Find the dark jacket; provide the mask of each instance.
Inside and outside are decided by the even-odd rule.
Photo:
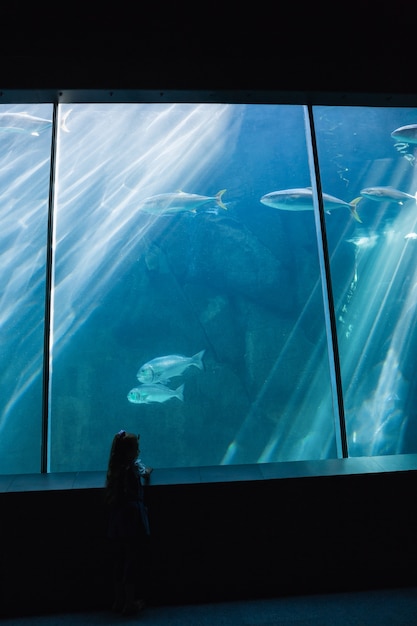
[[[113,477],[113,483],[111,487],[111,493],[108,494],[109,515],[108,528],[108,537],[114,539],[137,539],[150,533],[147,510],[144,501],[144,488],[142,484],[137,463],[132,463],[121,470],[117,476]]]

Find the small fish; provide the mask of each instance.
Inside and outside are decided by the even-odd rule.
[[[391,137],[395,139],[399,142],[404,142],[407,144],[417,144],[417,124],[412,124],[410,125],[403,126],[396,129],[391,133]]]
[[[289,189],[271,192],[261,197],[260,202],[267,206],[278,209],[292,211],[299,211],[314,210],[312,189],[310,187],[306,188],[301,188]],[[340,208],[348,208],[356,221],[362,222],[356,210],[356,206],[363,197],[356,198],[349,203],[327,194],[322,193],[324,208],[325,212]]]
[[[181,401],[185,400],[183,394],[184,387],[184,383],[180,385],[177,389],[171,389],[159,383],[157,384],[144,384],[130,390],[126,398],[132,403],[137,404],[164,403],[172,398],[177,398]]]
[[[141,366],[137,373],[138,380],[142,383],[154,383],[169,382],[170,378],[181,375],[189,366],[194,366],[201,370],[204,370],[203,358],[205,351],[204,349],[193,356],[189,357],[174,354],[155,358]]]
[[[400,400],[400,399],[397,393],[393,392],[386,395],[383,400],[385,402],[395,402]]]
[[[8,133],[29,134],[34,136],[38,136],[43,132],[52,126],[52,120],[31,115],[27,113],[19,112],[5,112],[0,114],[0,133]],[[70,132],[66,124],[66,120],[72,109],[71,109],[66,112],[61,121],[61,129],[66,132]]]
[[[369,236],[360,236],[345,240],[348,242],[353,244],[358,248],[364,249],[366,248],[370,248],[374,247],[378,238],[378,235],[373,235]]]
[[[416,240],[417,238],[417,233],[413,232],[410,232],[404,236],[404,239]]]
[[[227,210],[226,206],[222,201],[222,196],[227,189],[223,189],[214,196],[206,196],[179,191],[171,193],[164,193],[152,196],[145,199],[140,203],[138,209],[143,212],[154,215],[171,214],[186,212],[197,213],[197,210],[203,206],[212,203],[216,203],[218,207]]]
[[[401,205],[408,201],[413,200],[417,203],[417,193],[413,195],[401,191],[389,186],[384,187],[371,187],[363,189],[360,192],[361,196],[367,199],[379,202],[384,202],[384,201],[397,203]]]

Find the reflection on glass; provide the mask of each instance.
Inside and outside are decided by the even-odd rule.
[[[81,105],[61,106],[60,117],[68,116],[69,133],[59,132],[56,185],[54,303],[50,421],[50,471],[101,470],[107,466],[108,443],[119,428],[140,432],[146,444],[146,462],[154,467],[197,466],[330,458],[337,455],[314,217],[313,211],[287,210],[260,201],[270,192],[310,187],[302,107],[212,104],[171,104]],[[345,225],[351,221],[349,212],[339,208],[335,218]]]
[[[357,197],[362,199],[355,206],[361,221],[351,220],[340,223],[330,214],[326,214],[326,222],[336,313],[348,441],[349,456],[358,456],[409,453],[417,452],[416,425],[416,384],[415,379],[417,279],[417,221],[416,198],[417,184],[415,162],[417,134],[417,111],[410,109],[395,109],[350,107],[316,107],[314,111],[323,188],[350,202]]]
[[[49,186],[52,118],[52,104],[22,106],[0,105],[0,251],[1,256],[0,275],[0,327],[1,363],[0,387],[1,407],[0,430],[0,474],[40,472],[41,459],[42,389],[43,360],[46,240]]]

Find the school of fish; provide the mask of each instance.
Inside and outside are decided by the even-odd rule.
[[[184,382],[175,388],[168,387],[172,379],[180,376],[191,366],[204,371],[203,357],[206,350],[202,350],[191,357],[175,354],[157,357],[143,364],[137,372],[138,385],[130,390],[127,395],[128,401],[135,404],[163,403],[174,398],[184,402]],[[138,206],[138,210],[144,213],[157,216],[177,214],[181,213],[216,212],[218,208],[228,210],[221,197],[227,189],[223,189],[213,196],[202,195],[180,191],[159,194],[145,198]],[[402,205],[413,200],[417,205],[417,192],[413,195],[389,186],[375,186],[362,189],[360,195],[348,202],[326,193],[322,193],[323,210],[328,214],[337,209],[348,209],[351,215],[357,222],[363,223],[357,211],[357,206],[363,198],[376,202],[389,202]],[[311,187],[276,190],[265,194],[260,199],[261,204],[275,209],[287,211],[314,211],[313,191]],[[417,144],[417,124],[399,127],[390,134],[397,141],[396,148],[403,153],[410,144]],[[372,247],[375,243],[377,236],[349,239],[358,247]],[[409,240],[417,239],[417,233],[411,232],[405,235],[404,239]],[[215,209],[209,210],[213,205]],[[411,160],[410,154],[406,155]]]
[[[357,206],[363,198],[376,202],[386,202],[395,203],[401,206],[411,201],[417,204],[417,193],[411,194],[397,189],[391,186],[375,186],[362,189],[359,196],[348,202],[322,192],[323,210],[329,214],[336,209],[347,208],[355,220],[362,224],[362,220],[357,211]],[[311,187],[275,190],[265,194],[260,199],[261,204],[277,209],[287,211],[314,211],[313,192]],[[407,152],[410,144],[417,144],[417,124],[411,124],[397,128],[391,132],[391,137],[397,141],[396,147],[412,164],[416,158]],[[414,239],[414,233],[410,233],[405,236],[406,239]]]
[[[174,354],[157,357],[143,364],[139,369],[136,376],[140,384],[129,391],[126,398],[132,403],[137,404],[163,403],[173,398],[184,401],[184,382],[174,389],[167,387],[172,378],[180,377],[189,367],[193,366],[200,370],[204,370],[203,358],[205,353],[205,348],[197,353],[190,357],[179,354]]]
[[[227,189],[222,189],[212,196],[185,192],[181,190],[153,195],[143,199],[138,205],[138,211],[147,214],[156,216],[173,215],[180,213],[196,214],[200,212],[216,213],[218,209],[227,210],[227,206],[222,198]],[[342,208],[348,209],[355,220],[361,223],[362,220],[357,211],[357,206],[362,198],[380,202],[394,202],[401,205],[410,200],[417,202],[417,192],[413,195],[388,186],[386,187],[369,187],[361,190],[359,196],[348,202],[325,193],[321,194],[325,213]],[[291,211],[305,211],[314,210],[312,187],[276,190],[266,193],[260,199],[261,204],[280,210]],[[26,133],[37,136],[53,125],[51,120],[31,115],[25,112],[6,111],[0,114],[0,133]],[[396,148],[403,153],[410,144],[417,144],[417,124],[409,124],[397,128],[391,132],[391,137],[397,141]],[[68,110],[61,119],[60,126],[63,131],[68,132],[67,119],[72,110]],[[411,160],[415,158],[408,153],[404,155]]]

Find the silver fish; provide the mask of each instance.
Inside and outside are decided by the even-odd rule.
[[[126,398],[132,403],[137,404],[164,403],[172,398],[177,398],[181,401],[184,400],[183,392],[184,388],[184,383],[174,390],[167,387],[159,383],[157,384],[144,384],[130,390]]]
[[[43,132],[52,126],[52,120],[36,116],[22,112],[5,112],[0,114],[0,133],[7,133],[30,134],[34,136],[38,136]],[[69,109],[62,118],[60,128],[66,132],[70,132],[66,124],[66,119],[73,109]]]
[[[410,232],[404,236],[404,239],[416,240],[417,238],[417,233],[413,232]]]
[[[145,199],[139,205],[138,209],[143,212],[154,215],[169,214],[174,214],[184,212],[196,213],[199,208],[210,203],[215,204],[223,209],[227,210],[226,206],[222,201],[222,196],[226,190],[224,188],[214,196],[207,196],[179,191],[171,193],[164,193],[152,196]]]
[[[194,366],[201,370],[204,370],[203,358],[205,351],[205,349],[190,357],[174,354],[155,358],[141,366],[137,373],[138,380],[142,383],[154,383],[169,382],[170,378],[181,375],[189,366]]]
[[[391,133],[391,137],[395,139],[399,142],[404,142],[408,144],[417,144],[417,124],[410,124],[412,125],[407,125],[400,127],[396,129]]]
[[[309,186],[308,188],[299,188],[282,190],[271,192],[261,197],[260,202],[265,205],[277,209],[291,211],[305,211],[314,209],[313,200],[313,194],[312,190]],[[323,198],[324,210],[328,212],[335,209],[344,208],[348,208],[356,221],[362,222],[356,210],[356,206],[362,198],[360,197],[356,198],[349,203],[327,194],[323,193]]]
[[[374,247],[378,238],[378,235],[373,235],[369,236],[360,236],[349,239],[346,240],[346,241],[355,245],[356,247],[361,249],[370,248]]]
[[[413,195],[403,192],[392,187],[386,186],[388,187],[371,187],[362,189],[360,193],[364,198],[375,201],[380,202],[388,201],[397,203],[401,205],[408,201],[413,200],[417,203],[417,193]]]

